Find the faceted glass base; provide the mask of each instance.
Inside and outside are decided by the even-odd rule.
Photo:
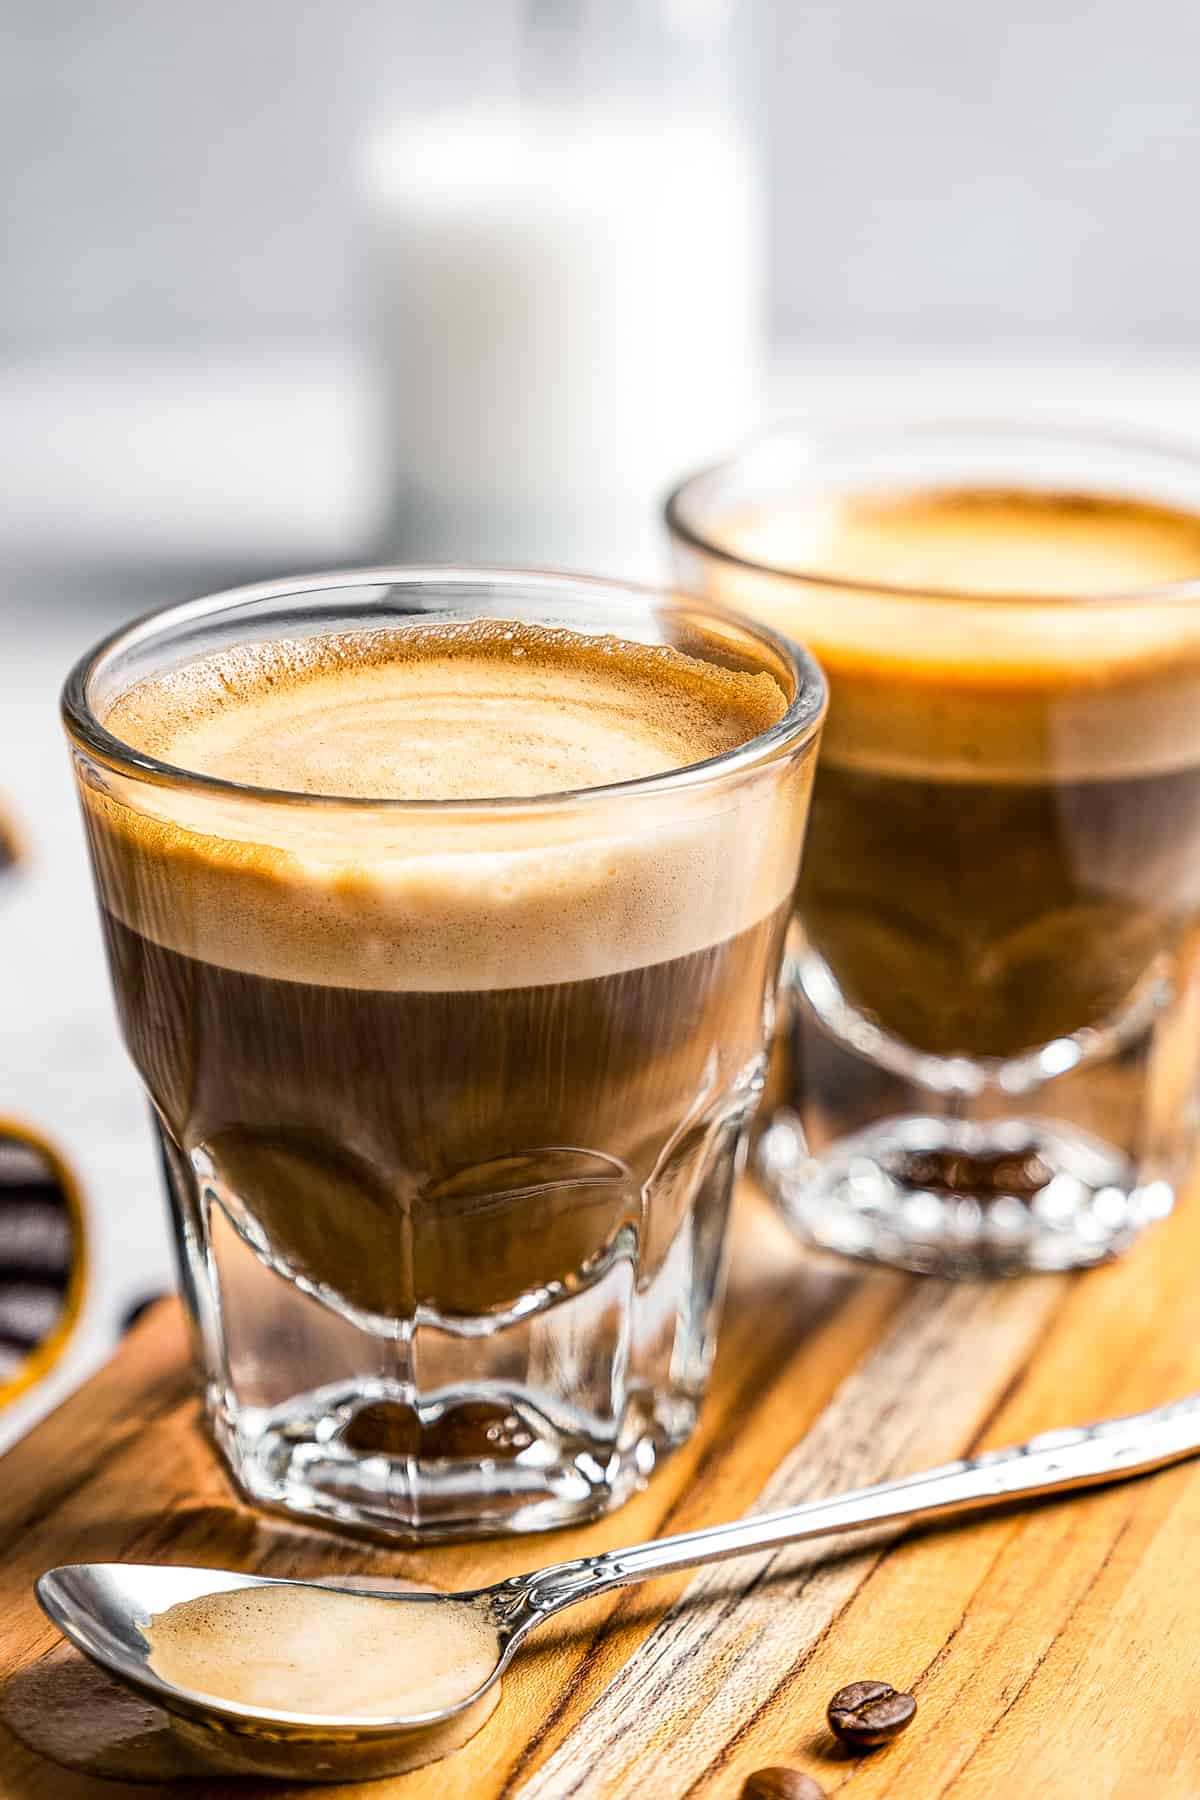
[[[161,1139],[172,1194],[185,1296],[196,1339],[209,1427],[237,1487],[254,1503],[314,1521],[423,1541],[554,1529],[586,1521],[625,1501],[692,1429],[711,1363],[722,1286],[726,1217],[744,1142],[745,1100],[739,1089],[735,1104],[677,1145],[647,1186],[659,1212],[623,1214],[617,1230],[563,1280],[525,1291],[505,1310],[463,1317],[418,1304],[391,1319],[359,1310],[288,1266],[207,1158],[185,1156],[164,1132]],[[595,1201],[595,1180],[580,1184],[580,1203]]]
[[[1138,1185],[1131,1160],[1097,1138],[1051,1119],[1007,1120],[989,1125],[922,1116],[885,1119],[811,1156],[799,1117],[781,1108],[758,1143],[761,1176],[793,1226],[812,1245],[841,1254],[947,1277],[994,1276],[1085,1267],[1123,1251],[1144,1226],[1167,1215],[1174,1204],[1174,1189],[1162,1179]]]
[[[400,1397],[348,1387],[299,1396],[287,1407],[230,1417],[219,1405],[214,1415],[216,1438],[238,1487],[257,1505],[356,1529],[434,1539],[549,1530],[585,1522],[624,1502],[648,1478],[660,1454],[687,1436],[695,1409],[685,1405],[667,1422],[629,1407],[620,1444],[605,1449],[539,1415],[526,1396],[496,1392],[463,1401],[424,1425]],[[421,1452],[404,1451],[405,1440]]]

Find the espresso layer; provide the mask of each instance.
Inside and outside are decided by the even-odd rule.
[[[565,1291],[636,1233],[642,1270],[656,1268],[681,1227],[715,1115],[746,1102],[778,964],[790,895],[774,915],[729,940],[669,962],[541,987],[391,991],[270,979],[179,956],[106,916],[106,933],[123,1033],[173,1144],[270,1246],[277,1263],[360,1313],[380,1318],[474,1318],[511,1311],[533,1294]],[[413,1414],[411,1454],[440,1454]],[[439,1385],[427,1353],[422,1379]]]
[[[103,894],[111,913],[144,936],[194,959],[278,979],[362,989],[466,990],[540,985],[647,966],[717,944],[775,910],[793,883],[812,760],[737,794],[679,785],[656,795],[596,797],[550,810],[471,806],[471,800],[604,785],[687,766],[733,748],[780,720],[786,699],[773,679],[724,669],[675,651],[491,621],[380,634],[352,634],[245,648],[194,663],[117,701],[105,723],[132,746],[200,773],[285,788],[304,799],[97,779],[85,790],[85,808]],[[390,803],[433,798],[467,803],[445,812]]]
[[[1026,782],[1051,771],[1073,780],[1143,775],[1185,767],[1200,756],[1200,605],[1163,594],[1171,584],[1200,580],[1200,514],[1117,496],[953,487],[945,490],[865,493],[781,502],[729,518],[718,535],[736,554],[771,565],[760,572],[726,567],[712,577],[722,597],[810,644],[832,681],[824,755],[859,768],[944,779]],[[863,584],[834,589],[827,580]]]
[[[809,848],[797,893],[805,937],[828,963],[845,998],[909,1045],[928,1053],[1007,1057],[1118,1017],[1151,967],[1167,968],[1185,925],[1200,904],[1200,770],[1083,783],[971,784],[907,780],[830,763],[822,768],[814,797]]]

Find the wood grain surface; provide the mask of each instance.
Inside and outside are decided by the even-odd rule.
[[[920,1533],[828,1542],[666,1579],[593,1602],[545,1627],[512,1669],[497,1713],[452,1760],[400,1778],[340,1790],[381,1800],[736,1800],[746,1775],[765,1764],[791,1764],[850,1800],[1200,1800],[1200,1462],[1101,1491]],[[621,1513],[583,1530],[515,1541],[390,1550],[297,1528],[252,1512],[233,1497],[199,1429],[177,1305],[157,1307],[95,1380],[0,1462],[0,1716],[16,1717],[13,1698],[34,1692],[39,1719],[70,1715],[80,1668],[33,1602],[31,1580],[52,1562],[113,1557],[217,1563],[269,1573],[398,1575],[448,1588],[486,1582],[535,1564],[827,1493],[1052,1427],[1160,1403],[1200,1386],[1200,1201],[1188,1199],[1124,1261],[1081,1277],[1045,1277],[994,1285],[945,1285],[808,1257],[749,1189],[739,1197],[730,1299],[711,1393],[697,1435]],[[328,1791],[210,1781],[132,1786],[67,1771],[31,1751],[0,1725],[1,1800],[104,1800],[105,1796],[277,1795]],[[917,1721],[892,1747],[856,1757],[835,1748],[823,1722],[829,1694],[857,1677],[881,1677],[917,1694]]]

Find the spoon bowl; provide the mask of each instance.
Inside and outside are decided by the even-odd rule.
[[[320,1588],[326,1584],[294,1581],[208,1568],[138,1564],[98,1563],[60,1566],[43,1574],[36,1583],[37,1598],[46,1613],[80,1651],[170,1715],[174,1729],[216,1767],[232,1772],[328,1782],[370,1778],[402,1772],[455,1750],[480,1728],[499,1700],[501,1677],[520,1635],[498,1616],[502,1608],[492,1589],[458,1594],[398,1593],[330,1586],[328,1593],[423,1608],[451,1601],[472,1605],[498,1633],[498,1657],[490,1676],[459,1702],[431,1713],[384,1717],[290,1712],[223,1699],[166,1681],[150,1665],[151,1646],[145,1634],[155,1619],[177,1604],[237,1590],[287,1587]]]

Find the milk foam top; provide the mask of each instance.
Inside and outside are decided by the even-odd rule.
[[[794,875],[811,766],[716,797],[704,788],[566,802],[534,819],[519,800],[611,785],[687,767],[742,745],[781,720],[787,700],[772,675],[734,670],[664,647],[491,619],[239,645],[137,685],[113,703],[103,723],[126,744],[174,767],[255,789],[312,797],[308,802],[262,793],[144,784],[106,773],[84,789],[104,903],[124,923],[183,953],[264,975],[349,986],[443,988],[533,985],[646,965],[705,947],[755,922],[787,897]],[[395,807],[393,801],[480,801],[480,808]]]
[[[735,673],[670,649],[485,619],[381,634],[360,633],[249,645],[193,663],[160,681],[142,684],[116,703],[105,723],[123,741],[177,767],[252,786],[331,796],[404,800],[459,800],[544,795],[616,783],[687,766],[736,747],[775,723],[784,711],[783,695],[770,676]]]
[[[1177,767],[1200,757],[1200,584],[1192,601],[1171,594],[1172,586],[1200,581],[1200,513],[1117,495],[965,487],[805,495],[730,514],[710,536],[737,557],[764,565],[760,572],[725,563],[711,578],[720,597],[811,645],[831,677],[832,703],[824,754],[896,772],[935,770],[944,777],[1027,780],[1055,773],[1080,779]]]

